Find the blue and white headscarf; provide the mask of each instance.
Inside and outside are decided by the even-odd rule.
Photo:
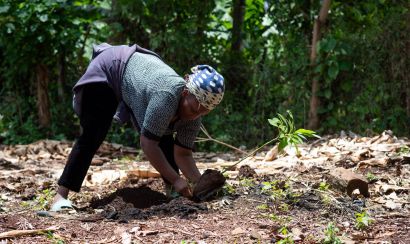
[[[224,80],[223,76],[218,73],[215,69],[208,65],[198,65],[191,68],[192,74],[189,75],[189,79],[186,85],[190,93],[194,95],[197,99],[200,104],[209,110],[214,109],[221,101],[223,97],[224,93]]]

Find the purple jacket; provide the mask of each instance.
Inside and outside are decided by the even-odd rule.
[[[92,59],[86,71],[73,88],[74,95],[73,100],[73,108],[77,115],[81,115],[82,89],[83,85],[93,83],[107,83],[112,88],[119,103],[117,110],[117,112],[114,117],[119,123],[124,123],[130,120],[130,114],[124,103],[122,102],[121,85],[125,68],[129,59],[134,52],[139,52],[153,55],[161,58],[157,54],[149,50],[143,48],[135,44],[131,46],[124,45],[118,46],[112,46],[106,43],[101,43],[103,44],[93,46],[93,50]]]

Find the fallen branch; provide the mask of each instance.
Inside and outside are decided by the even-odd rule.
[[[222,171],[222,174],[231,169],[243,161],[247,158],[254,155],[257,152],[262,148],[271,143],[277,140],[279,138],[277,137],[265,143],[261,146],[257,148],[248,154],[246,155],[237,162],[229,166]]]
[[[44,229],[26,230],[14,230],[1,233],[0,234],[0,239],[13,238],[30,235],[30,236],[35,235],[39,235],[46,234],[50,232],[53,232],[58,228],[54,227],[49,227],[51,228]]]
[[[213,138],[208,132],[204,126],[205,125],[201,124],[200,128],[203,133],[207,136],[207,138],[199,137],[198,136],[196,142],[201,142],[212,141],[230,148],[235,150],[243,154],[246,154],[246,152],[238,148],[226,143]]]

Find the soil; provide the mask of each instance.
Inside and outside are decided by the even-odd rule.
[[[50,190],[56,190],[56,180],[65,164],[69,143],[53,142],[53,151],[58,149],[59,155],[49,150],[50,156],[43,151],[50,143],[42,141],[26,147],[21,146],[3,147],[0,156],[0,233],[16,230],[26,230],[55,228],[47,234],[38,234],[5,239],[0,239],[0,243],[272,243],[291,239],[297,243],[322,243],[325,238],[325,229],[332,222],[337,228],[336,236],[346,243],[410,243],[410,223],[409,192],[410,164],[401,160],[399,176],[396,164],[368,167],[366,172],[371,172],[378,178],[369,182],[370,198],[358,197],[354,199],[341,192],[331,189],[326,189],[320,184],[325,173],[332,169],[339,160],[328,161],[329,167],[320,165],[315,157],[316,164],[307,170],[298,163],[290,170],[285,168],[275,171],[279,166],[281,161],[274,161],[268,171],[263,171],[254,165],[257,159],[247,160],[245,166],[227,177],[225,186],[211,199],[199,203],[183,198],[168,199],[165,195],[162,178],[142,179],[114,177],[116,171],[119,175],[127,167],[135,167],[133,162],[138,161],[137,165],[146,165],[146,161],[139,161],[134,158],[129,161],[124,160],[137,152],[130,149],[104,144],[105,151],[99,153],[97,157],[106,157],[103,164],[91,166],[89,172],[91,181],[87,181],[80,193],[69,195],[76,209],[46,216],[38,216],[38,211],[47,208],[46,203],[54,193],[47,195]],[[356,227],[357,221],[356,213],[367,211],[373,221],[368,227],[361,230]],[[201,167],[216,167],[207,159],[197,158]],[[109,176],[109,180],[98,180],[98,176]],[[232,154],[228,157],[237,159],[241,156]],[[347,140],[349,147],[354,142]],[[290,164],[290,160],[286,158],[286,165]],[[270,164],[264,161],[263,166]],[[289,234],[285,234],[285,227]],[[213,154],[213,158],[219,155]]]
[[[253,169],[248,165],[244,165],[239,168],[238,178],[252,178],[257,176],[257,174],[255,170]]]

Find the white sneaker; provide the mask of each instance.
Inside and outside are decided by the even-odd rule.
[[[72,202],[70,200],[62,198],[60,198],[60,199],[53,203],[53,204],[50,209],[50,211],[55,212],[57,212],[65,210],[73,209]]]

